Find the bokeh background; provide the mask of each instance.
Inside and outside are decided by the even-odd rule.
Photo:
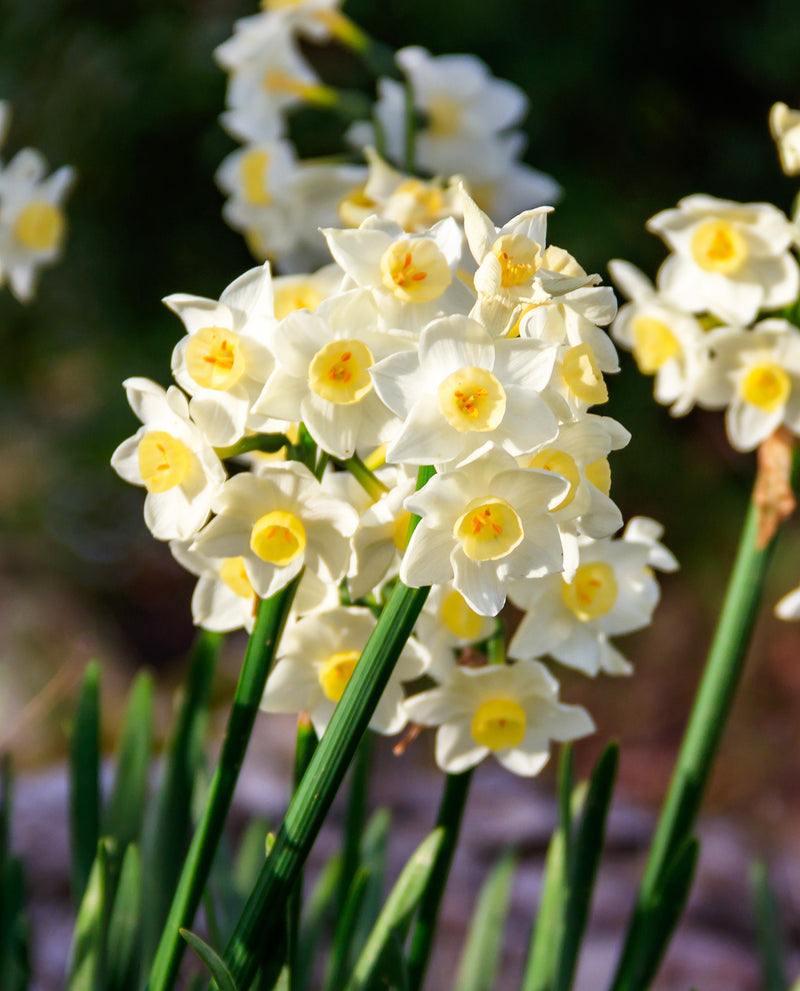
[[[29,144],[42,150],[53,168],[69,162],[80,176],[68,206],[70,229],[63,260],[43,273],[36,301],[25,307],[0,290],[0,749],[10,749],[23,770],[60,759],[73,688],[89,656],[104,662],[109,743],[122,692],[142,664],[156,669],[165,699],[179,677],[192,634],[189,603],[193,581],[149,535],[141,519],[142,493],[122,483],[107,465],[113,448],[138,427],[120,385],[125,376],[144,375],[168,385],[170,351],[183,330],[159,299],[177,291],[213,297],[253,263],[241,237],[224,224],[213,172],[235,145],[216,123],[224,104],[225,78],[211,52],[255,6],[241,0],[0,0],[0,96],[14,106],[4,157]],[[365,30],[394,47],[420,43],[436,53],[472,51],[530,94],[528,162],[560,180],[566,195],[549,224],[550,239],[605,276],[607,259],[623,256],[653,276],[665,250],[643,227],[648,217],[694,191],[789,208],[798,184],[782,175],[765,122],[774,100],[800,105],[800,7],[791,0],[705,4],[678,1],[658,8],[628,0],[574,0],[569,5],[517,0],[465,5],[462,0],[348,0],[345,9]],[[664,788],[729,568],[753,475],[754,459],[730,451],[719,415],[697,412],[677,422],[651,400],[651,387],[624,354],[607,411],[633,430],[632,444],[613,458],[613,491],[626,516],[646,513],[665,523],[666,541],[683,564],[680,574],[663,579],[664,597],[652,630],[622,643],[638,668],[633,680],[593,682],[565,675],[563,697],[589,705],[600,731],[578,754],[584,768],[605,738],[623,742],[621,789],[633,802],[654,806]],[[770,604],[800,581],[800,537],[795,523],[776,558],[768,601],[707,807],[741,821],[765,850],[797,831],[800,807],[800,629],[771,619]],[[333,79],[369,85],[358,64],[332,51],[316,52]],[[312,151],[327,131],[312,115],[299,124],[299,135]],[[241,641],[234,637],[220,699],[234,677]]]

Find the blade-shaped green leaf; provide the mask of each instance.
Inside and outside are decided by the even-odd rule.
[[[362,840],[360,854],[362,866],[368,870],[369,874],[362,905],[352,943],[354,957],[359,955],[378,917],[383,901],[388,852],[388,840],[391,817],[387,809],[378,809],[371,817],[367,824]]]
[[[116,773],[113,790],[106,813],[103,828],[104,835],[113,836],[117,841],[118,856],[122,857],[128,844],[139,842],[145,805],[152,738],[153,685],[151,676],[146,671],[137,677],[130,695],[117,751]]]
[[[100,680],[98,663],[91,662],[86,668],[73,719],[69,749],[71,884],[73,904],[77,908],[81,901],[97,851],[100,819],[100,700],[99,696]]]
[[[522,991],[546,991],[553,986],[562,944],[564,928],[564,910],[567,894],[565,841],[563,828],[559,827],[552,835],[546,858],[541,898],[531,939],[522,987]]]
[[[114,840],[100,839],[97,853],[78,912],[71,946],[67,971],[68,975],[66,986],[69,991],[101,991],[104,986],[108,920],[109,861],[116,853]]]
[[[5,991],[24,991],[28,988],[31,974],[30,953],[30,935],[24,908],[24,892],[23,865],[20,858],[8,856],[0,876],[0,906],[2,906],[2,925],[0,929],[0,987]]]
[[[606,822],[615,780],[619,753],[618,745],[612,743],[605,750],[597,762],[589,784],[584,807],[571,852],[571,863],[568,875],[569,889],[566,903],[564,933],[554,988],[558,991],[569,991],[572,985],[582,941],[586,926],[604,839]]]
[[[306,903],[298,940],[296,959],[292,980],[294,991],[306,991],[309,985],[323,930],[333,910],[334,898],[337,889],[342,860],[341,854],[336,854],[326,862]]]
[[[192,824],[191,813],[198,773],[203,760],[203,747],[211,688],[222,638],[222,634],[200,631],[191,655],[186,687],[167,747],[163,774],[142,844],[144,909],[143,913],[142,968],[146,972],[151,962],[166,919],[190,840]]]
[[[108,948],[106,956],[106,977],[103,991],[132,991],[137,985],[135,965],[139,959],[140,922],[142,882],[140,858],[136,845],[130,844],[125,852],[108,928]]]
[[[339,991],[346,985],[348,977],[352,969],[352,957],[353,939],[370,876],[368,868],[361,867],[352,879],[348,896],[342,909],[336,929],[328,965],[328,973],[325,985],[326,991]]]
[[[785,961],[785,950],[781,933],[781,922],[776,898],[770,882],[766,866],[763,862],[757,861],[751,868],[751,885],[753,891],[757,934],[761,965],[762,991],[786,991],[788,983]]]
[[[221,957],[206,943],[199,936],[188,930],[182,928],[180,932],[182,937],[195,952],[210,972],[220,991],[237,991],[234,981],[227,967]]]
[[[455,984],[456,991],[491,991],[497,977],[505,934],[505,930],[515,869],[515,858],[510,852],[494,867],[481,890],[471,921]]]
[[[414,913],[436,862],[436,857],[444,837],[444,830],[436,829],[426,838],[408,860],[392,890],[359,958],[347,987],[347,991],[357,991],[368,986],[374,975],[393,932],[404,939]]]

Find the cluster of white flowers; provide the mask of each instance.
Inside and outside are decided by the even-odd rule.
[[[21,302],[28,302],[34,295],[39,267],[55,260],[60,252],[66,231],[66,224],[62,203],[74,179],[74,171],[66,165],[47,177],[47,165],[41,154],[33,149],[21,149],[6,165],[0,159],[0,288],[7,282],[13,295]],[[3,143],[10,118],[10,108],[7,102],[0,101],[0,149]]]
[[[130,403],[144,426],[112,456],[120,476],[146,488],[145,519],[155,537],[168,541],[177,560],[199,578],[192,604],[195,623],[212,630],[251,629],[257,598],[271,596],[304,571],[262,706],[269,711],[308,711],[318,732],[323,732],[394,581],[433,589],[371,724],[377,732],[395,734],[409,721],[438,726],[436,757],[445,771],[461,771],[490,753],[515,773],[534,775],[546,761],[551,740],[569,740],[593,729],[586,710],[558,702],[558,683],[539,658],[545,656],[591,675],[631,670],[610,639],[648,624],[660,593],[652,568],[673,569],[677,563],[659,542],[662,528],[651,520],[633,520],[619,539],[622,516],[610,496],[609,454],[628,443],[629,434],[618,422],[590,410],[608,398],[603,374],[618,369],[615,349],[604,329],[617,312],[612,291],[546,238],[548,208],[531,208],[498,227],[456,183],[457,214],[410,234],[391,216],[371,215],[355,229],[324,229],[330,264],[311,275],[273,277],[268,264],[245,273],[214,300],[176,294],[165,299],[187,330],[172,354],[175,384],[166,391],[145,378],[126,381]],[[508,648],[512,662],[467,668],[457,662],[463,650],[500,635],[497,618],[508,599],[526,613]],[[434,465],[434,476],[416,491],[417,466]],[[410,513],[421,517],[409,540]]]
[[[400,224],[408,233],[424,231],[439,219],[456,214],[460,203],[454,187],[441,179],[424,180],[396,169],[406,167],[406,120],[409,112],[418,118],[414,166],[435,177],[459,173],[476,199],[494,216],[506,219],[525,206],[556,202],[561,192],[556,181],[518,161],[526,143],[522,132],[514,129],[527,110],[525,93],[509,82],[492,77],[485,64],[472,55],[433,56],[420,47],[406,48],[396,53],[396,67],[407,83],[380,77],[377,102],[325,85],[298,45],[299,38],[320,42],[337,41],[361,53],[369,40],[340,10],[342,0],[266,0],[260,13],[237,21],[233,36],[216,49],[216,59],[229,74],[226,111],[221,118],[223,125],[243,146],[223,160],[216,178],[228,199],[222,212],[230,225],[243,233],[256,257],[280,262],[283,271],[301,271],[321,264],[327,251],[318,229],[333,226],[355,227],[375,212]],[[292,113],[308,105],[357,119],[340,137],[353,148],[354,158],[301,160],[288,132]],[[413,93],[413,107],[405,104]]]

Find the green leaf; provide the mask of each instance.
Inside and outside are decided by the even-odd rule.
[[[327,991],[340,991],[346,984],[348,976],[352,969],[352,961],[353,939],[370,876],[368,868],[361,867],[352,879],[349,893],[342,910],[339,915],[328,965],[328,975],[324,985]]]
[[[781,920],[774,892],[771,885],[766,867],[761,860],[752,865],[750,878],[753,891],[757,935],[761,965],[762,987],[763,991],[786,991],[788,984],[785,961],[785,951],[781,934]]]
[[[116,776],[113,790],[106,813],[103,830],[104,835],[114,837],[117,841],[117,854],[121,859],[128,844],[139,842],[146,799],[152,735],[153,684],[151,675],[145,672],[138,676],[131,691],[117,750]]]
[[[106,945],[108,918],[109,861],[116,853],[114,840],[101,839],[78,912],[69,957],[66,988],[70,991],[100,991],[104,988]]]
[[[87,665],[80,691],[73,720],[69,746],[71,875],[72,902],[77,910],[83,896],[98,846],[100,818],[100,702],[99,695],[100,679],[99,664],[93,662]]]
[[[531,939],[522,987],[522,991],[545,991],[553,986],[564,934],[564,909],[567,895],[565,837],[563,827],[558,827],[552,835],[546,858],[541,898]]]
[[[180,933],[183,938],[199,957],[211,974],[220,991],[238,991],[234,981],[227,967],[222,959],[212,948],[193,932],[181,928]]]
[[[24,991],[28,988],[31,974],[29,930],[24,910],[24,888],[22,860],[18,857],[6,857],[0,878],[0,987],[5,991]]]
[[[444,829],[435,830],[424,840],[408,860],[392,890],[357,962],[346,991],[357,991],[368,986],[374,976],[393,933],[404,939],[413,915],[422,896],[436,862],[436,858],[444,837]]]
[[[378,917],[383,900],[388,851],[388,840],[391,817],[387,809],[381,808],[374,813],[367,824],[362,840],[360,854],[362,866],[369,872],[369,876],[352,944],[354,957],[360,953]]]
[[[492,870],[481,890],[471,921],[455,984],[456,991],[491,991],[497,977],[504,938],[515,867],[515,857],[508,852]]]
[[[320,873],[318,880],[307,901],[298,939],[294,971],[292,978],[294,991],[306,991],[310,983],[314,963],[317,955],[323,929],[333,910],[334,899],[341,870],[342,858],[341,854],[336,854],[327,861]]]
[[[571,851],[571,863],[568,870],[569,889],[566,903],[564,933],[554,987],[558,991],[569,991],[572,985],[582,941],[586,926],[604,839],[606,822],[615,780],[619,753],[619,746],[611,743],[599,758],[590,781],[583,811]]]
[[[106,976],[103,991],[125,991],[136,987],[136,964],[139,960],[140,919],[142,882],[140,859],[137,846],[130,844],[124,854],[121,871],[108,927],[108,948],[106,956]]]
[[[186,687],[167,747],[163,774],[142,844],[144,909],[143,913],[142,968],[148,970],[159,941],[190,841],[192,824],[191,812],[198,778],[203,762],[203,748],[211,689],[220,647],[223,639],[221,634],[200,631],[191,655]]]

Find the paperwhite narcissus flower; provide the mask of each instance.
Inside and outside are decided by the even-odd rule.
[[[211,557],[226,558],[242,557],[245,571],[257,594],[266,599],[288,584],[304,566],[315,573],[325,582],[338,583],[345,574],[349,557],[349,538],[357,526],[358,515],[352,507],[325,494],[311,472],[298,462],[267,464],[259,467],[256,474],[242,473],[228,480],[213,502],[213,510],[217,515],[198,535],[191,549]]]
[[[713,356],[699,392],[699,403],[710,408],[726,408],[726,427],[731,444],[738,450],[751,451],[783,423],[795,433],[800,433],[800,331],[786,320],[770,319],[756,324],[752,330],[744,331],[734,327],[720,327],[708,334]]]
[[[268,712],[293,712],[308,711],[317,734],[322,736],[334,710],[348,683],[365,645],[377,622],[370,610],[354,607],[340,607],[309,615],[286,629],[278,649],[278,660],[267,681],[261,708]],[[392,735],[403,729],[407,720],[403,705],[404,695],[401,682],[420,677],[428,663],[427,652],[411,637],[401,652],[394,670],[368,726],[378,733]]]
[[[321,42],[330,37],[329,19],[341,5],[342,0],[293,0],[287,4],[284,0],[266,0],[262,5],[262,12],[237,20],[234,25],[234,35],[215,49],[214,56],[219,64],[229,70],[258,57],[260,50],[269,43],[276,30],[287,30],[304,35]]]
[[[47,168],[44,158],[33,149],[22,149],[0,173],[0,287],[7,280],[15,297],[22,302],[28,302],[34,295],[38,267],[51,262],[59,255],[66,232],[66,219],[62,204],[75,178],[74,169],[65,165],[45,179]]]
[[[681,199],[677,209],[664,210],[648,221],[647,228],[660,235],[674,253],[663,263],[657,278],[658,289],[675,305],[691,312],[708,311],[722,321],[748,325],[760,310],[777,309],[795,301],[800,287],[800,268],[789,250],[795,237],[795,228],[780,210],[767,203],[742,204],[698,194]]]
[[[649,624],[660,595],[659,587],[649,566],[650,546],[626,540],[607,540],[591,541],[588,537],[579,540],[580,562],[570,583],[558,575],[516,582],[509,586],[509,598],[526,613],[509,646],[509,656],[521,657],[549,655],[564,664],[579,669],[592,676],[602,670],[610,674],[629,674],[632,667],[608,644],[607,637],[635,631]]]
[[[301,273],[290,275],[272,276],[274,311],[276,319],[281,320],[296,310],[305,309],[313,311],[324,300],[336,294],[342,284],[342,273],[338,266],[332,263],[312,273]]]
[[[424,487],[405,500],[405,508],[421,517],[401,563],[400,579],[413,588],[451,581],[471,607],[482,615],[496,615],[504,605],[508,580],[552,573],[562,570],[562,551],[558,530],[547,511],[561,501],[569,489],[566,480],[550,472],[519,468],[512,456],[490,444],[455,469],[431,478]]]
[[[190,414],[214,447],[225,447],[235,444],[244,434],[246,429],[266,431],[266,419],[250,411],[276,363],[267,347],[267,336],[275,324],[269,264],[246,272],[227,287],[218,301],[180,294],[168,296],[162,301],[180,317],[189,333],[179,341],[173,352],[172,369],[176,381],[191,397],[189,404]]]
[[[775,607],[775,614],[778,618],[789,621],[800,619],[800,587],[794,589],[781,598]]]
[[[449,679],[456,662],[455,651],[487,639],[494,631],[498,620],[480,615],[472,609],[458,590],[450,583],[432,586],[416,624],[416,634],[421,643],[425,644],[431,656],[431,664],[427,673],[439,682]]]
[[[407,699],[405,705],[409,719],[423,725],[438,726],[436,737],[436,759],[440,768],[451,775],[461,773],[474,766],[491,753],[507,770],[522,776],[533,776],[540,772],[549,758],[551,741],[566,742],[594,732],[594,723],[583,707],[566,705],[558,701],[558,683],[543,665],[533,660],[521,660],[509,665],[491,665],[480,668],[454,668],[449,680],[436,688]]]
[[[135,435],[122,443],[112,455],[111,464],[121,477],[132,484],[145,486],[147,490],[144,507],[145,522],[155,537],[162,540],[187,540],[193,537],[208,518],[212,503],[226,479],[225,469],[202,432],[190,419],[187,398],[175,385],[165,391],[155,383],[145,378],[129,378],[124,383],[130,405],[144,425]]]
[[[517,456],[555,438],[558,429],[557,420],[540,394],[550,380],[556,355],[555,348],[542,347],[538,342],[494,340],[480,324],[462,315],[439,318],[426,326],[420,336],[418,352],[397,353],[374,365],[371,372],[376,391],[385,404],[404,421],[401,430],[387,448],[386,459],[396,463],[453,465],[490,441]]]
[[[449,217],[424,233],[409,235],[398,225],[372,217],[355,230],[327,229],[323,231],[334,259],[356,286],[372,289],[386,326],[418,333],[424,325],[437,317],[454,313],[467,313],[474,302],[474,293],[455,275],[462,255],[463,237],[456,221]]]
[[[350,458],[360,446],[374,447],[388,440],[395,429],[396,418],[377,396],[369,371],[374,362],[398,350],[414,348],[413,341],[379,332],[380,320],[373,296],[368,291],[355,290],[322,302],[314,312],[301,310],[291,313],[277,326],[270,343],[276,359],[276,369],[254,406],[256,412],[290,421],[302,420],[314,440],[335,458]]]
[[[791,109],[784,103],[778,102],[771,107],[769,115],[769,125],[772,136],[777,146],[783,171],[788,175],[795,175],[800,173],[800,111]]]
[[[612,335],[617,342],[632,353],[641,374],[655,375],[654,392],[657,402],[671,406],[670,413],[675,416],[686,415],[695,404],[697,387],[709,359],[707,337],[699,321],[658,292],[645,276],[634,265],[615,259],[607,265],[614,281],[632,301],[622,307],[612,327]]]

